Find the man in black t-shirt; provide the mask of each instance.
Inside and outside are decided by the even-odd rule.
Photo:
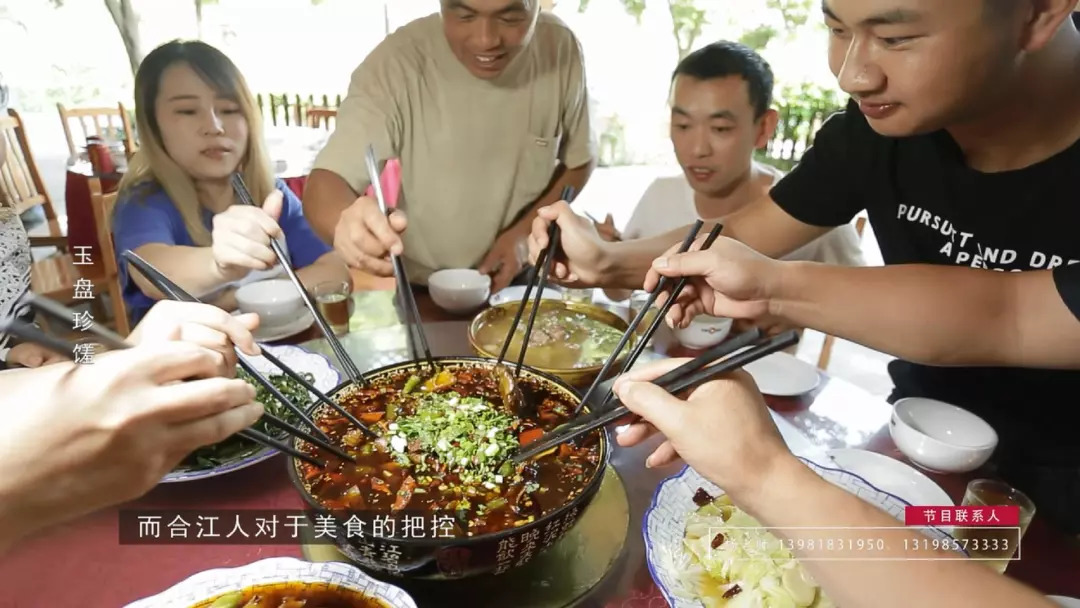
[[[727,219],[724,233],[771,257],[780,257],[866,210],[887,264],[930,263],[1007,271],[1046,270],[1080,261],[1080,196],[1075,172],[1080,165],[1080,38],[1074,0],[951,0],[945,3],[916,0],[825,0],[823,7],[831,34],[829,61],[841,87],[853,97],[846,110],[828,120],[800,164],[772,190],[771,195]],[[1042,512],[1080,533],[1080,448],[1075,438],[1080,419],[1080,372],[1033,369],[935,367],[899,360],[889,366],[896,388],[893,397],[924,396],[950,401],[977,413],[997,428],[1002,443],[994,457],[1009,480],[1032,493]],[[561,204],[542,210],[529,243],[534,258],[546,244],[546,224],[556,220],[562,229],[561,254],[553,274],[567,283],[639,289],[652,261],[683,238],[685,229],[644,241],[601,243],[588,223]]]

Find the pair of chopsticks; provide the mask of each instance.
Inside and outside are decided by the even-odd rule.
[[[306,307],[313,316],[325,338],[328,342],[349,378],[353,384],[365,384],[366,380],[356,366],[319,310],[315,302],[305,288],[294,270],[291,266],[289,258],[276,239],[271,239],[270,244],[278,261],[282,266],[290,279],[297,288]],[[262,208],[253,198],[239,173],[233,173],[231,177],[231,184],[236,195],[243,204]]]
[[[693,388],[722,374],[730,372],[797,343],[799,339],[798,331],[792,330],[771,338],[759,341],[760,331],[756,329],[740,335],[711,349],[653,381],[657,385],[674,394]],[[511,455],[510,460],[516,463],[521,463],[563,444],[588,434],[631,413],[627,407],[616,401],[619,405],[609,409],[578,418],[550,432]],[[714,365],[709,364],[756,341],[755,345]]]
[[[640,324],[654,304],[659,295],[668,288],[671,282],[668,277],[661,277],[643,306],[634,317],[618,344],[605,362],[596,378],[572,413],[575,417],[585,404],[593,401],[593,394],[605,380],[612,367]],[[678,281],[664,305],[625,361],[620,374],[626,372],[633,366],[653,335],[659,327],[668,311],[688,282],[685,277]],[[680,246],[678,253],[684,253],[689,250],[704,225],[703,220],[696,221]],[[723,227],[717,223],[710,232],[703,245],[703,250],[708,248],[716,241]],[[610,388],[604,399],[600,400],[601,405],[611,398]]]
[[[328,451],[338,457],[351,462],[355,462],[354,458],[329,442],[329,438],[314,422],[309,414],[294,404],[254,367],[246,354],[234,347],[239,365],[282,404],[310,426],[321,437],[315,437],[300,429],[296,429],[284,421],[266,412],[262,420],[266,423]],[[191,295],[155,267],[133,251],[127,250],[122,255],[127,262],[144,276],[155,287],[172,300],[200,303],[199,299]],[[297,381],[322,401],[340,413],[371,437],[376,438],[379,436],[350,413],[316,388],[301,375],[268,352],[267,348],[260,344],[261,354],[292,379]]]
[[[25,341],[38,344],[52,351],[66,355],[69,359],[74,360],[75,344],[48,334],[30,324],[18,320],[12,319],[0,322],[0,331],[17,337]],[[254,429],[242,429],[237,434],[256,443],[290,455],[324,469],[327,464],[287,444]],[[35,294],[29,294],[23,298],[26,303],[35,309],[62,322],[71,322],[76,313],[62,304]],[[87,331],[101,339],[104,345],[115,350],[132,348],[123,337],[102,325],[92,324]],[[322,441],[266,413],[262,419],[270,425],[323,447]]]
[[[391,258],[400,306],[404,316],[408,342],[413,361],[419,366],[421,352],[432,374],[437,370],[423,327],[417,304],[401,256],[391,254]],[[381,212],[388,217],[391,211],[387,205],[380,178],[374,146],[369,144],[366,151],[365,160],[370,182]]]
[[[547,279],[550,275],[556,251],[560,237],[560,227],[553,221],[548,228],[548,246],[543,250],[530,271],[525,291],[498,356],[496,366],[501,365],[518,326],[522,315],[529,302],[533,289],[537,290],[526,326],[514,372],[515,377],[520,376],[520,370],[524,360],[535,319],[542,301],[542,297]],[[571,203],[575,195],[575,189],[571,186],[565,186],[561,194],[561,200]]]

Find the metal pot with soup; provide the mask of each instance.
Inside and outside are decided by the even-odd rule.
[[[626,321],[612,312],[590,304],[561,301],[543,300],[535,318],[523,364],[558,377],[576,387],[587,386],[597,377],[604,363],[614,351],[628,326]],[[487,309],[474,318],[469,331],[469,342],[475,353],[483,357],[494,358],[498,356],[521,302],[509,302]],[[508,347],[505,361],[517,362],[532,306],[531,302],[526,308]],[[637,341],[636,335],[623,350],[616,363],[621,363]]]

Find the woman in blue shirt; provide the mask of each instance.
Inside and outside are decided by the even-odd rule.
[[[229,311],[236,308],[235,291],[241,284],[282,275],[269,241],[276,238],[284,247],[301,280],[309,287],[324,281],[350,281],[347,266],[312,231],[302,213],[300,201],[283,183],[274,179],[263,139],[260,113],[240,71],[223,53],[205,43],[172,41],[156,49],[144,59],[135,78],[136,116],[141,142],[121,185],[112,228],[118,253],[130,249],[154,265],[184,289]],[[129,273],[125,263],[120,264],[126,304],[135,321],[162,295],[138,273]],[[236,200],[229,180],[232,173],[239,171],[255,199],[264,201],[262,208],[246,206]]]

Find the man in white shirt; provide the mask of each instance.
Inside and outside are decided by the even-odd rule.
[[[629,240],[653,237],[692,223],[696,220],[721,221],[767,193],[782,175],[779,170],[753,160],[754,150],[765,147],[773,136],[778,120],[777,112],[771,108],[774,78],[769,64],[752,49],[737,43],[724,41],[711,44],[692,53],[679,63],[673,75],[670,132],[675,154],[684,174],[657,178],[646,191],[620,236],[608,222],[596,227],[603,238]],[[864,265],[857,233],[852,225],[846,225],[833,230],[789,255],[783,259],[853,266]]]

